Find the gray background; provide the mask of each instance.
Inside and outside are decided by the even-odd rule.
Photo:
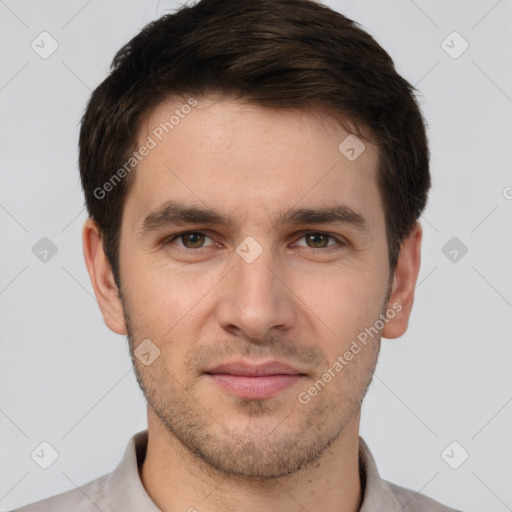
[[[512,393],[510,328],[512,308],[511,236],[512,202],[511,116],[512,112],[512,1],[335,0],[326,3],[366,27],[393,57],[400,73],[421,90],[420,101],[428,122],[432,154],[433,188],[428,206],[421,220],[424,230],[423,260],[409,332],[398,340],[383,340],[380,362],[363,409],[362,434],[375,455],[382,477],[469,512],[512,510]],[[85,216],[77,168],[78,123],[90,93],[105,76],[114,53],[152,19],[177,6],[177,2],[80,0],[39,2],[0,0],[0,154],[1,176],[0,201],[0,346],[0,510],[6,510],[76,487],[116,467],[132,434],[146,427],[145,405],[132,372],[125,338],[111,333],[104,325],[84,266],[81,245],[81,229]],[[29,456],[45,440],[59,453],[57,461],[44,471]],[[30,47],[33,40],[40,45],[45,30],[59,45],[46,60]],[[39,240],[48,237],[58,250],[43,261]],[[460,465],[466,450],[470,457]],[[48,37],[43,48],[52,48]]]

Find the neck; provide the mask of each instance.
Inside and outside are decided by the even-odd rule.
[[[354,415],[338,438],[322,455],[317,461],[292,475],[268,481],[226,475],[217,471],[193,454],[175,438],[167,432],[158,419],[148,409],[148,443],[146,457],[140,469],[142,483],[151,498],[162,512],[170,512],[175,510],[209,512],[227,511],[248,512],[267,510],[277,510],[288,512],[300,510],[317,511],[355,512],[359,510],[363,492],[360,479],[358,458],[360,413]]]

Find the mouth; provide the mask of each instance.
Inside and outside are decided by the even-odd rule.
[[[225,392],[245,399],[262,400],[274,397],[302,380],[306,375],[287,363],[276,361],[272,361],[256,364],[241,360],[221,364],[206,371],[205,375],[216,385]]]

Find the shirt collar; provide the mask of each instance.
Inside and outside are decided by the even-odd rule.
[[[114,471],[109,475],[106,485],[107,496],[114,512],[161,512],[149,496],[142,483],[139,473],[139,466],[145,459],[148,437],[148,430],[143,430],[134,435],[130,440],[121,461]],[[378,510],[397,510],[397,502],[387,482],[380,478],[374,458],[363,439],[359,436],[359,464],[361,480],[363,491],[363,498],[359,512],[374,512]]]
[[[399,504],[394,495],[387,482],[380,477],[375,461],[368,447],[362,438],[359,436],[359,463],[361,479],[361,484],[364,491],[363,498],[359,512],[368,512],[399,510]]]
[[[151,499],[144,487],[140,478],[139,469],[139,465],[145,460],[148,437],[148,430],[143,430],[134,435],[130,440],[121,461],[114,471],[110,475],[106,484],[106,493],[114,512],[161,512],[160,510]]]

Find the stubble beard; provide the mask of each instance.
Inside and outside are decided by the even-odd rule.
[[[241,428],[226,423],[220,414],[211,411],[194,396],[195,385],[182,384],[166,369],[164,357],[159,357],[150,367],[145,367],[135,359],[134,349],[138,341],[144,339],[131,316],[124,299],[123,307],[131,356],[135,375],[149,407],[159,419],[169,437],[169,442],[189,458],[193,460],[207,473],[258,481],[263,485],[277,479],[292,475],[313,465],[340,436],[349,422],[360,409],[372,379],[380,348],[380,336],[363,348],[370,351],[363,365],[346,377],[345,384],[357,387],[349,392],[331,383],[306,405],[299,405],[295,394],[292,399],[296,401],[290,413],[283,412],[290,407],[279,398],[267,400],[238,400],[237,405],[241,416],[251,419]],[[250,346],[246,346],[245,353],[251,350]],[[341,373],[349,371],[349,366]]]

